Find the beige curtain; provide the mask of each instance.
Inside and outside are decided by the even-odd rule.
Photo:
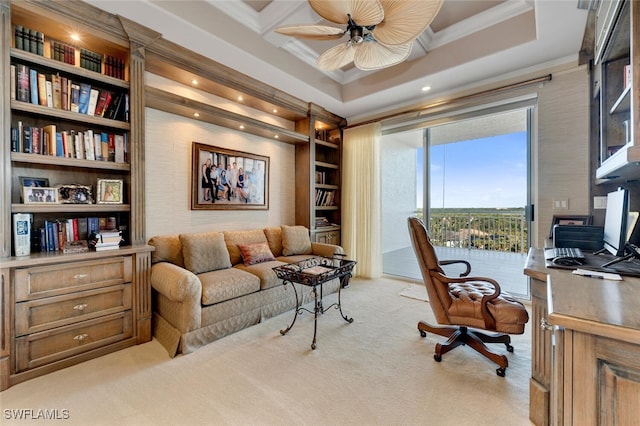
[[[381,201],[380,197],[381,187],[380,154],[381,127],[379,123],[375,123],[348,129],[344,133],[343,172],[342,244],[347,254],[347,258],[357,260],[355,275],[366,278],[379,278],[382,274],[381,225]]]

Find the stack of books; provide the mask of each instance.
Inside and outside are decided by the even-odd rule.
[[[99,232],[92,235],[89,242],[92,247],[97,251],[112,250],[119,249],[122,238],[121,231],[117,230],[108,231],[104,230]]]

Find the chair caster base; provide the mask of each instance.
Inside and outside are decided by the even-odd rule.
[[[442,358],[441,355],[435,354],[434,355],[434,360],[438,362],[441,362]]]
[[[515,352],[514,351],[514,347],[513,346],[509,344],[505,344],[506,348],[507,351],[511,353]]]
[[[499,368],[497,369],[496,370],[496,374],[501,377],[505,377],[506,371],[504,368]]]

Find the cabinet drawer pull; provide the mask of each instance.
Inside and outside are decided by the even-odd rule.
[[[82,311],[88,307],[88,304],[83,303],[74,306],[73,309],[76,310]]]
[[[553,330],[553,326],[549,324],[546,318],[541,318],[540,323],[540,328],[545,331],[551,331]]]
[[[75,276],[74,274],[74,279],[78,280],[82,280],[86,278],[89,275],[87,274],[76,274]]]
[[[81,334],[74,337],[74,340],[80,341],[80,342],[84,340],[88,337],[88,334],[84,333],[86,334]]]

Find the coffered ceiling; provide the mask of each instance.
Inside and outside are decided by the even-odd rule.
[[[352,120],[403,105],[415,104],[484,82],[531,72],[564,63],[577,62],[589,11],[578,9],[578,0],[446,0],[430,26],[414,43],[408,60],[398,65],[375,71],[362,71],[350,66],[331,72],[323,72],[314,65],[318,55],[340,42],[346,42],[347,36],[338,41],[308,41],[276,34],[274,29],[284,25],[309,24],[337,25],[324,20],[303,0],[88,0],[94,5],[115,14],[119,14],[160,32],[165,38],[211,58],[244,74],[305,100],[316,103],[337,114]],[[429,85],[432,89],[426,93],[420,89]]]

